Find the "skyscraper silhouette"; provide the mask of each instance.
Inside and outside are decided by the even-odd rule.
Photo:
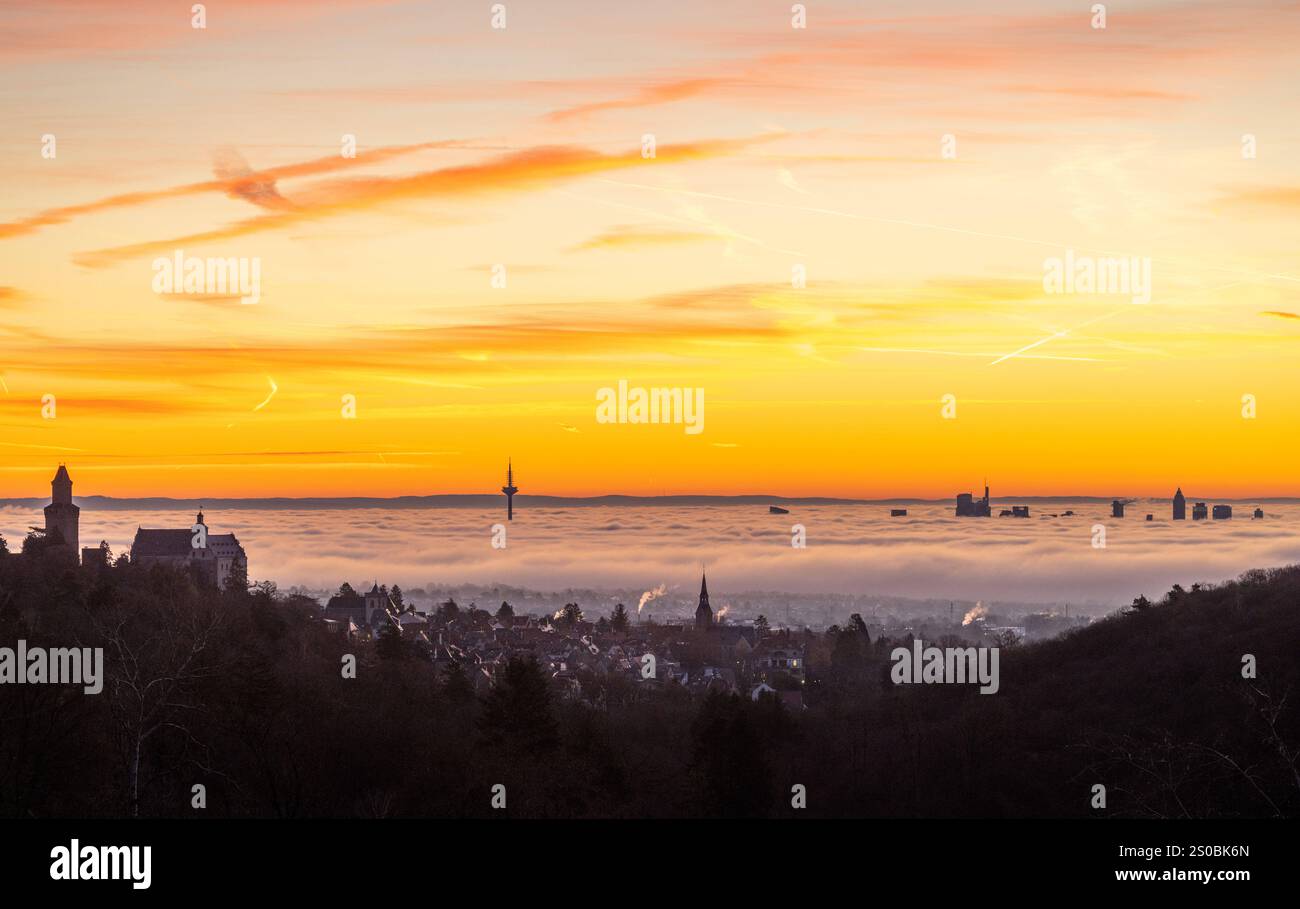
[[[513,520],[513,497],[518,490],[513,481],[512,466],[512,462],[508,460],[507,484],[502,487],[502,491],[507,497],[507,504],[508,520]]]
[[[970,493],[958,494],[955,512],[956,516],[966,516],[987,517],[991,516],[991,508],[989,488],[986,479],[984,489],[984,497],[980,500],[975,500]]]
[[[1173,498],[1172,511],[1172,516],[1173,520],[1186,520],[1186,500],[1179,486]]]

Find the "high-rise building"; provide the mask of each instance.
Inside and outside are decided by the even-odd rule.
[[[1117,499],[1112,501],[1112,517],[1117,518],[1124,518],[1125,503]]]
[[[1193,508],[1192,519],[1195,520],[1205,520],[1208,515],[1208,509],[1206,503],[1200,502],[1194,504]]]
[[[980,500],[975,500],[970,492],[957,495],[955,515],[960,516],[991,517],[991,510],[989,488],[986,482],[984,489],[984,497]]]
[[[1173,520],[1186,520],[1186,501],[1180,487],[1178,488],[1173,498],[1172,511],[1172,516]]]
[[[1212,509],[1212,518],[1216,520],[1232,519],[1232,506],[1228,505],[1214,505]]]
[[[44,508],[46,535],[52,535],[57,531],[62,538],[62,542],[74,559],[79,557],[79,507],[72,503],[72,482],[65,465],[60,465],[52,482],[52,503]]]
[[[697,630],[705,631],[713,626],[714,615],[709,603],[709,597],[707,589],[706,575],[702,572],[702,580],[698,606],[695,615],[695,623]]]

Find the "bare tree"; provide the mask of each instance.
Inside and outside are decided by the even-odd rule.
[[[124,765],[132,816],[139,816],[142,785],[142,763],[151,738],[165,729],[180,734],[186,743],[198,746],[200,767],[205,763],[206,748],[193,734],[190,718],[204,706],[200,698],[200,683],[219,674],[219,666],[208,657],[208,650],[222,619],[216,610],[202,614],[172,605],[156,610],[119,612],[107,621],[96,621],[108,658],[105,671],[112,715]]]

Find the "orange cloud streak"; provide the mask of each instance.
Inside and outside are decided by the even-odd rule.
[[[449,140],[379,148],[357,153],[353,159],[335,155],[228,177],[186,184],[154,190],[120,194],[76,205],[45,210],[25,219],[0,224],[0,240],[31,233],[41,228],[64,223],[77,216],[211,192],[222,192],[237,197],[239,192],[254,182],[269,183],[281,179],[317,175],[361,165],[379,163],[396,157],[434,148],[453,147],[458,144]]]
[[[583,251],[599,249],[612,249],[639,248],[717,240],[719,235],[705,232],[643,228],[624,226],[602,232],[573,247],[571,251]]]
[[[86,267],[103,267],[116,262],[194,244],[220,241],[412,199],[462,196],[510,190],[534,189],[549,183],[634,166],[651,166],[719,156],[746,148],[761,139],[753,138],[737,140],[711,140],[658,147],[654,160],[643,159],[639,149],[619,155],[607,155],[589,149],[570,147],[539,147],[501,156],[484,163],[444,168],[396,178],[364,178],[320,184],[297,198],[295,209],[237,222],[219,229],[172,238],[80,253],[73,260]]]

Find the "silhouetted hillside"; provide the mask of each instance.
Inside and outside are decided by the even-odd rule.
[[[475,691],[466,665],[436,670],[425,651],[394,633],[372,641],[350,640],[323,625],[318,603],[264,586],[251,591],[207,589],[183,574],[121,563],[109,568],[71,567],[34,535],[22,555],[0,553],[0,646],[103,647],[104,691],[90,696],[77,686],[0,684],[0,816],[489,816],[492,786],[506,785],[510,816],[594,817],[743,816],[1294,816],[1300,812],[1300,714],[1300,567],[1255,573],[1213,589],[1175,590],[1166,601],[1106,620],[1054,642],[1002,649],[999,692],[982,696],[972,685],[892,685],[889,650],[908,641],[872,641],[852,627],[808,638],[807,710],[791,711],[774,698],[692,693],[676,684],[654,690],[615,676],[583,678],[583,700],[525,658],[497,668],[496,686]],[[1242,679],[1242,655],[1255,656],[1258,678]],[[806,786],[807,809],[790,807],[794,785]],[[194,785],[206,786],[206,808],[192,808]],[[1106,808],[1090,807],[1097,784],[1106,786]],[[355,679],[340,671],[348,654],[357,658]]]
[[[1237,581],[1210,588],[1174,589],[1163,602],[1127,611],[1053,641],[1002,651],[1000,693],[988,696],[922,688],[902,693],[868,717],[888,728],[886,748],[872,747],[876,760],[896,769],[884,777],[906,784],[901,792],[882,785],[844,793],[858,803],[876,800],[891,813],[1000,815],[1005,814],[1166,816],[1294,816],[1300,812],[1300,709],[1300,566],[1248,573]],[[1107,811],[1093,811],[1088,800],[1094,783],[1107,786]],[[1243,656],[1254,655],[1258,678],[1243,679]],[[909,750],[917,764],[910,776],[900,766]]]

